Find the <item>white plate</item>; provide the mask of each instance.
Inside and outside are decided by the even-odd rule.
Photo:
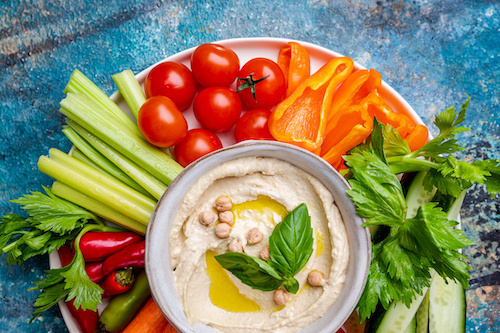
[[[249,60],[255,57],[262,57],[277,61],[279,50],[289,42],[294,41],[299,43],[306,48],[309,53],[311,61],[311,74],[316,71],[333,57],[340,57],[343,55],[320,46],[306,42],[288,39],[278,38],[240,38],[212,42],[231,48],[238,55],[241,67]],[[383,80],[380,92],[395,111],[407,114],[418,124],[423,124],[421,119],[410,105],[392,88]],[[190,68],[190,61],[191,55],[195,48],[190,49],[180,52],[152,65],[135,76],[142,85],[150,70],[159,63],[167,61],[173,61],[180,62]],[[76,322],[72,317],[65,303],[61,301],[59,305],[62,315],[70,333],[80,332]],[[118,91],[111,95],[111,99],[113,100],[132,118],[134,118],[130,110]],[[189,129],[201,127],[193,115],[192,106],[183,112],[188,123]],[[233,129],[222,133],[217,133],[224,146],[228,146],[234,144]],[[61,266],[58,254],[55,250],[49,257],[50,268],[59,268]],[[355,69],[364,69],[364,67],[355,62]],[[103,304],[98,307],[101,312],[105,305]],[[235,88],[235,82],[231,88]],[[381,73],[383,78],[385,73]]]

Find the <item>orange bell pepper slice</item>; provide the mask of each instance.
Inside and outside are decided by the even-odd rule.
[[[369,114],[372,118],[376,116],[379,121],[385,124],[389,124],[398,131],[401,137],[404,138],[415,129],[415,123],[407,115],[400,113],[394,112],[390,106],[385,100],[379,93],[378,91],[373,91],[361,101],[360,105],[366,106]]]
[[[301,45],[295,42],[289,42],[288,45],[281,48],[278,57],[278,65],[282,70],[285,77],[286,86],[286,92],[285,97],[291,94],[303,80],[310,76],[310,59],[308,51]]]
[[[366,106],[353,105],[337,113],[331,121],[333,124],[335,130],[331,131],[326,137],[321,149],[321,157],[338,169],[343,164],[342,155],[344,155],[351,149],[361,143],[364,142],[371,132],[373,127],[373,117],[370,116],[367,110]]]
[[[325,134],[327,115],[331,107],[332,97],[334,92],[339,84],[346,79],[353,69],[353,60],[347,57],[333,58],[314,74],[305,79],[292,93],[276,106],[271,115],[268,121],[270,132],[276,140],[293,144],[311,151],[317,150],[323,142]]]
[[[356,105],[371,92],[381,86],[382,78],[381,74],[377,71],[373,69],[364,69],[353,72],[340,86],[333,96],[332,107],[329,114],[328,119],[330,121],[336,113],[352,105]],[[327,132],[331,131],[331,126],[328,126]]]
[[[428,140],[429,134],[427,127],[421,124],[418,124],[413,131],[404,138],[408,144],[410,149],[412,152],[417,150],[421,148]]]

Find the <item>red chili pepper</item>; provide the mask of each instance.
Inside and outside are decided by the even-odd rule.
[[[139,268],[144,267],[145,263],[145,240],[137,243],[133,244],[110,256],[104,260],[102,271],[105,276],[109,275],[112,272],[120,268],[130,267],[134,267]]]
[[[99,316],[97,311],[87,310],[83,310],[82,308],[76,309],[74,305],[74,299],[73,299],[66,303],[70,313],[77,323],[80,329],[84,333],[91,333],[96,332],[98,323]],[[59,254],[61,261],[62,268],[68,265],[72,262],[74,256],[69,245],[65,244],[59,248]]]
[[[94,333],[97,329],[98,324],[99,316],[97,311],[87,310],[82,310],[82,308],[76,309],[74,305],[74,299],[70,300],[72,301],[67,302],[68,309],[71,314],[76,321],[80,329],[84,333]]]
[[[61,262],[61,267],[64,267],[68,265],[72,262],[74,255],[72,251],[70,246],[67,244],[63,244],[58,250],[59,255]]]
[[[101,261],[113,254],[127,247],[144,239],[142,236],[130,231],[125,231],[121,232],[89,232],[84,235],[83,236],[80,241],[80,249],[86,262],[92,262]]]
[[[85,269],[87,274],[93,283],[100,283],[104,278],[105,277],[102,271],[103,261],[99,262],[85,263]]]
[[[102,298],[105,298],[110,296],[115,295],[121,294],[131,289],[135,281],[132,266],[124,269],[119,269],[106,276],[105,280],[101,285],[101,287],[104,291]]]

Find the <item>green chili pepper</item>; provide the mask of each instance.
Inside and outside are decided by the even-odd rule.
[[[144,302],[150,294],[149,285],[145,271],[142,271],[136,278],[134,285],[130,290],[113,298],[103,311],[99,319],[99,327],[98,332],[108,332],[112,333],[120,331],[124,329],[134,317],[134,316]]]

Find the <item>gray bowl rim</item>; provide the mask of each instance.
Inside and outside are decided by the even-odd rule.
[[[175,329],[180,332],[190,332],[209,333],[214,332],[211,327],[198,323],[193,326],[189,325],[181,304],[174,287],[172,271],[170,267],[170,260],[164,260],[164,269],[155,270],[156,261],[166,258],[170,258],[168,242],[161,238],[162,227],[167,229],[165,233],[168,239],[172,223],[164,222],[158,222],[157,217],[163,213],[173,217],[176,213],[176,205],[182,198],[185,193],[198,178],[203,173],[224,162],[243,157],[256,156],[271,157],[284,160],[311,174],[318,179],[330,190],[341,213],[348,235],[349,241],[350,257],[344,285],[337,299],[324,315],[302,329],[297,333],[330,333],[338,330],[354,310],[360,298],[365,286],[369,269],[371,254],[371,242],[368,228],[361,227],[365,220],[357,215],[354,204],[346,193],[350,186],[343,176],[338,173],[329,163],[316,155],[302,148],[286,143],[275,141],[250,140],[217,150],[200,158],[189,165],[174,179],[158,202],[154,210],[148,225],[146,236],[145,265],[152,296],[160,309]],[[155,242],[161,244],[161,247],[153,248]],[[166,252],[157,253],[163,248]],[[315,166],[314,173],[309,170]],[[310,160],[315,165],[310,165]],[[183,195],[178,195],[179,190]]]

